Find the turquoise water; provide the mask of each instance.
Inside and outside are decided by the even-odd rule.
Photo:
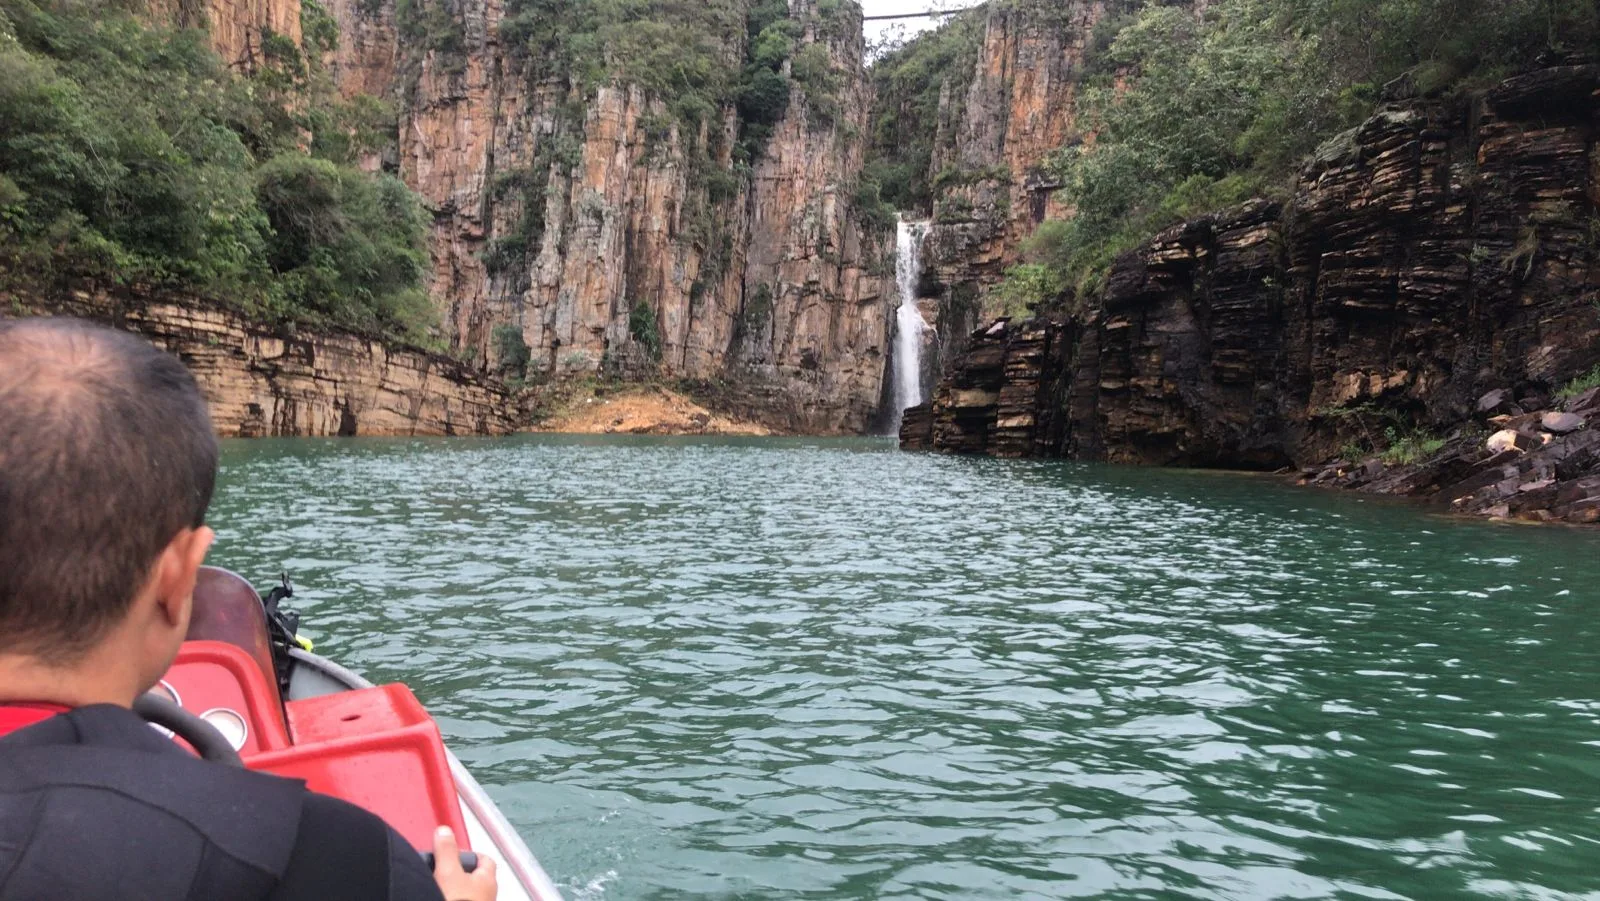
[[[1600,898],[1600,532],[1496,526],[1431,517],[1409,507],[1233,475],[905,455],[878,441],[519,438],[500,440],[267,441],[229,444],[214,519],[221,537],[212,559],[264,583],[287,568],[319,649],[379,680],[406,680],[439,716],[446,734],[572,898],[771,897],[846,898]]]

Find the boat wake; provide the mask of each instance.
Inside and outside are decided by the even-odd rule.
[[[569,885],[563,886],[567,897],[573,901],[598,901],[604,897],[606,885],[618,877],[617,871],[612,869],[592,878],[588,882],[580,884],[575,881]]]

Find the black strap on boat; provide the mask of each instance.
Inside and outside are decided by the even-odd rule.
[[[279,683],[280,695],[287,700],[295,662],[290,650],[300,647],[297,637],[301,615],[296,611],[282,607],[282,602],[294,596],[294,590],[286,572],[280,576],[281,583],[267,592],[263,599],[263,607],[267,622],[275,672]]]

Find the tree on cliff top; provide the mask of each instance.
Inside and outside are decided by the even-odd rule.
[[[1066,222],[1046,223],[1026,248],[1029,264],[1054,272],[1054,279],[1041,279],[1037,270],[1018,271],[1011,295],[1027,294],[1029,285],[1075,285],[1079,294],[1093,291],[1115,255],[1146,240],[1163,227],[1282,187],[1303,158],[1331,136],[1368,116],[1387,83],[1424,94],[1472,89],[1533,66],[1542,50],[1565,47],[1593,54],[1600,41],[1600,8],[1590,0],[1217,0],[1198,15],[1189,9],[1150,2],[1126,19],[1112,21],[1116,29],[1091,61],[1079,95],[1079,131],[1094,140],[1074,139],[1051,163],[1065,199],[1077,212]]]
[[[0,266],[12,280],[35,281],[67,275],[168,284],[230,302],[259,315],[345,325],[418,340],[427,338],[432,318],[421,298],[423,223],[414,198],[402,185],[331,162],[312,160],[299,150],[306,128],[323,109],[308,100],[293,108],[284,103],[309,72],[291,42],[270,42],[281,68],[268,67],[257,79],[236,77],[212,54],[201,31],[152,27],[118,4],[48,0],[0,0],[0,227]],[[305,197],[285,198],[284,177],[290,169],[318,175]],[[335,145],[348,154],[353,137]]]

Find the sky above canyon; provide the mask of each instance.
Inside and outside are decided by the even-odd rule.
[[[935,27],[942,20],[934,17],[882,22],[867,22],[864,29],[868,47],[875,48],[887,41],[905,40],[921,31]],[[954,2],[950,0],[860,0],[865,16],[890,15],[919,12],[935,9],[959,8],[974,4],[971,2]]]

